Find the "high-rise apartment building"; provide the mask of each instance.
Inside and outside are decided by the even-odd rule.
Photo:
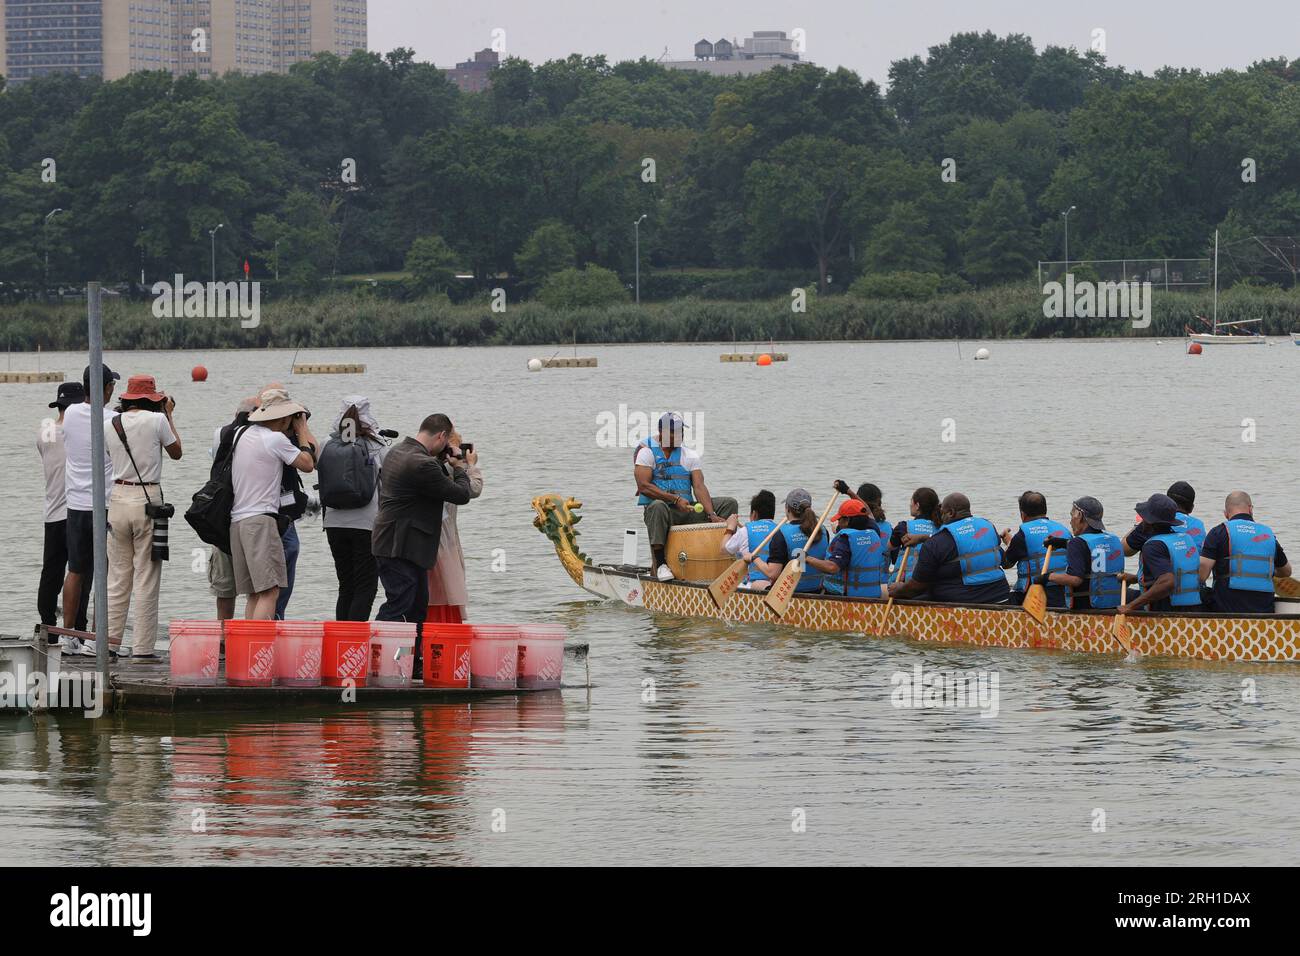
[[[204,78],[234,71],[245,73],[284,72],[293,64],[325,50],[343,56],[367,46],[367,0],[83,0],[0,0],[0,71],[11,83],[54,72],[69,72],[115,79],[137,70],[164,70],[178,76],[193,72]]]

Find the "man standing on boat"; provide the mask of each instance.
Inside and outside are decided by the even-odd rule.
[[[1274,613],[1274,576],[1288,577],[1291,573],[1290,564],[1272,529],[1254,519],[1252,499],[1245,491],[1233,491],[1225,500],[1224,515],[1226,520],[1206,534],[1199,558],[1199,581],[1204,584],[1213,572],[1212,610],[1224,613]]]
[[[704,482],[700,455],[682,444],[684,421],[678,413],[668,412],[659,418],[657,435],[638,445],[634,455],[634,473],[638,494],[638,504],[642,506],[652,553],[652,572],[662,581],[672,580],[673,574],[665,562],[664,551],[669,530],[675,525],[708,522],[721,523],[739,510],[735,498],[711,496]]]
[[[1152,611],[1192,611],[1201,609],[1199,586],[1199,552],[1190,535],[1174,529],[1179,512],[1175,501],[1167,495],[1155,494],[1135,507],[1146,536],[1140,551],[1142,593],[1118,609],[1122,614],[1145,608]],[[1130,582],[1136,580],[1135,576],[1125,573],[1123,579]]]
[[[1002,566],[1002,551],[997,530],[987,519],[972,516],[969,499],[963,494],[953,493],[944,498],[940,510],[943,526],[923,543],[911,577],[908,581],[891,583],[888,591],[893,597],[903,599],[928,594],[933,601],[964,604],[1004,604],[1009,602],[1010,592]]]

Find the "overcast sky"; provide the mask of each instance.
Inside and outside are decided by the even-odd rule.
[[[797,3],[768,0],[458,0],[369,0],[369,45],[382,53],[399,46],[413,47],[418,58],[447,67],[490,45],[493,28],[504,28],[507,52],[537,63],[577,52],[587,55],[605,54],[611,62],[644,56],[657,60],[667,46],[670,59],[689,59],[697,39],[742,38],[757,30],[805,30],[808,59],[827,67],[845,66],[885,85],[889,62],[919,53],[957,32],[973,30],[1028,34],[1039,49],[1049,44],[1087,49],[1095,28],[1105,29],[1107,62],[1148,73],[1165,64],[1214,71],[1227,67],[1243,68],[1259,58],[1300,56],[1300,8],[1288,0],[1239,0],[1235,4],[1202,0],[1095,0],[1072,4],[1026,0],[918,0],[890,3],[861,0],[805,0]]]

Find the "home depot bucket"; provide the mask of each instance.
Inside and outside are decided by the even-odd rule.
[[[376,686],[399,687],[408,687],[412,678],[417,625],[412,622],[376,622],[371,623],[369,676]]]
[[[226,675],[227,683],[234,686],[271,686],[274,678],[274,652],[277,622],[258,620],[228,620],[225,624],[226,658]]]
[[[326,621],[324,626],[321,673],[323,686],[340,687],[350,680],[355,687],[365,686],[370,658],[370,622]]]
[[[427,623],[423,624],[422,639],[423,661],[423,682],[426,687],[469,687],[471,662],[472,626],[465,624]]]
[[[472,687],[491,689],[513,689],[517,687],[518,649],[519,630],[517,626],[505,625],[471,625],[472,635],[470,662]]]
[[[322,680],[322,652],[324,636],[324,623],[317,621],[278,621],[277,626],[275,664],[275,683],[282,686],[299,687],[320,687]]]
[[[220,649],[222,634],[221,621],[204,620],[200,621],[172,621],[169,625],[170,648],[169,652],[171,681],[175,684],[204,685],[217,685],[220,679]]]
[[[563,667],[565,630],[564,626],[553,624],[519,625],[518,639],[517,686],[522,689],[551,689],[560,687]]]

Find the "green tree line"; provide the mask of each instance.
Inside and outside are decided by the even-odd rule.
[[[1263,60],[1244,70],[1207,73],[1170,67],[1148,76],[1109,66],[1100,54],[1050,46],[1038,52],[1028,36],[963,33],[890,67],[887,91],[851,71],[801,64],[744,77],[726,77],[577,55],[536,65],[508,58],[484,93],[463,94],[433,64],[417,62],[411,52],[322,54],[282,75],[231,75],[212,81],[145,71],[108,83],[61,74],[0,91],[0,283],[11,294],[40,287],[48,267],[51,284],[207,276],[214,251],[217,277],[278,278],[283,290],[317,291],[335,276],[400,271],[421,291],[452,287],[456,273],[469,273],[480,290],[507,276],[539,298],[551,278],[553,303],[616,294],[607,271],[627,285],[633,272],[633,221],[639,217],[644,272],[692,269],[804,269],[826,293],[860,278],[915,272],[978,288],[1031,277],[1036,260],[1063,256],[1062,209],[1078,207],[1070,221],[1071,258],[1204,256],[1214,228],[1233,238],[1294,233],[1300,216],[1300,61]]]

